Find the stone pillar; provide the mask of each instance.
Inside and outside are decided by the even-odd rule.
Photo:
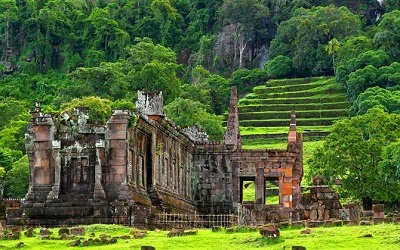
[[[384,219],[384,204],[373,204],[372,207],[372,209],[374,213],[373,217],[375,225],[377,223],[382,223]]]
[[[33,147],[29,148],[34,152],[30,161],[30,178],[31,178],[29,190],[26,196],[26,201],[45,201],[54,183],[54,176],[53,147],[52,143],[54,134],[54,124],[51,117],[46,115],[38,116],[37,112],[32,113],[32,122],[30,127],[29,125],[30,131],[26,134],[30,135],[28,139],[33,141]]]
[[[51,191],[50,192],[47,197],[47,200],[58,199],[59,197],[60,188],[61,168],[61,160],[60,153],[61,141],[56,140],[52,142],[53,150],[53,155],[54,169],[55,175],[54,180],[54,184]]]
[[[103,140],[98,140],[96,143],[96,153],[95,174],[95,180],[94,186],[93,199],[98,200],[104,200],[106,199],[106,195],[103,187],[101,182],[102,178],[102,168],[105,151],[105,147],[104,142]]]
[[[255,182],[256,186],[256,196],[255,207],[255,211],[261,211],[264,209],[265,203],[265,186],[264,169],[262,168],[257,168],[256,173],[256,178]]]
[[[129,194],[129,190],[127,182],[128,149],[128,125],[130,117],[129,111],[121,110],[114,110],[111,118],[107,123],[107,136],[109,148],[109,155],[110,175],[111,183],[109,183],[111,188],[109,195],[112,200],[118,199],[119,200],[126,200],[130,198]]]
[[[238,104],[238,99],[237,88],[232,86],[231,91],[231,95],[229,107],[229,113],[227,123],[227,128],[224,137],[224,141],[226,145],[230,148],[232,148],[233,151],[240,150],[242,146],[240,133],[239,128]]]

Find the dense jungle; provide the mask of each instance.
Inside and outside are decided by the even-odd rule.
[[[92,123],[104,123],[113,109],[133,109],[138,90],[163,91],[166,115],[182,128],[198,124],[207,131],[213,141],[222,139],[231,86],[237,86],[240,97],[253,92],[253,88],[277,79],[327,77],[344,91],[349,108],[347,117],[336,121],[329,130],[330,134],[307,161],[310,166],[309,175],[320,174],[330,183],[341,182],[340,193],[342,197],[367,201],[377,201],[395,205],[400,199],[400,4],[398,0],[148,0],[0,0],[0,192],[1,197],[22,198],[28,189],[29,175],[28,161],[25,154],[24,135],[30,118],[29,111],[37,101],[46,113],[55,114],[72,111],[74,107],[85,106],[90,108],[90,118]]]

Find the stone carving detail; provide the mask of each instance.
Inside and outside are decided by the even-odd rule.
[[[209,141],[209,137],[208,135],[200,126],[196,125],[195,126],[184,128],[183,131],[186,135],[194,141],[197,142],[204,143]]]
[[[136,109],[138,113],[140,113],[148,115],[157,115],[161,116],[164,115],[163,108],[163,99],[162,92],[148,92],[138,91],[138,99],[136,102]]]

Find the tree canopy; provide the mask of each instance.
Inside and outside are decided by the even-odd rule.
[[[391,186],[392,179],[386,177],[389,173],[398,171],[398,167],[391,158],[392,154],[397,150],[400,128],[400,116],[396,114],[389,114],[378,107],[367,110],[366,114],[342,120],[335,123],[330,134],[326,139],[322,147],[317,149],[310,162],[311,174],[320,174],[326,179],[328,183],[333,184],[338,180],[342,182],[341,192],[342,196],[356,198],[367,198],[379,201],[397,201],[400,197],[400,186]],[[396,192],[386,192],[387,187],[390,190],[396,189]]]

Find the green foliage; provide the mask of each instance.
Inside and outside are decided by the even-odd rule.
[[[75,111],[76,108],[85,107],[89,109],[89,114],[88,112],[89,117],[88,122],[98,124],[105,124],[105,123],[111,114],[111,110],[112,102],[109,100],[94,96],[90,96],[88,97],[78,98],[74,99],[69,102],[62,105],[61,109],[73,116],[73,117],[77,115]]]
[[[343,197],[368,198],[384,201],[394,201],[399,199],[399,190],[390,193],[386,193],[386,187],[391,188],[390,185],[380,164],[383,159],[383,149],[390,144],[399,140],[400,116],[393,114],[389,114],[378,108],[371,108],[366,114],[347,119],[340,120],[334,124],[331,134],[327,137],[324,145],[316,150],[310,162],[311,171],[311,175],[319,174],[323,176],[328,183],[332,184],[336,179],[340,179],[343,183],[340,191]]]
[[[232,75],[230,79],[230,82],[231,86],[236,86],[240,95],[251,92],[252,88],[255,86],[261,85],[265,83],[266,82],[268,78],[268,74],[266,70],[262,69],[255,69],[251,70],[245,69],[237,69]]]
[[[134,111],[135,109],[134,103],[132,101],[124,99],[120,99],[115,101],[114,101],[111,106],[112,109],[115,110],[127,110]]]
[[[293,64],[290,58],[286,57],[287,56],[278,55],[278,56],[271,60],[266,63],[265,68],[267,71],[268,76],[275,78],[283,78],[288,77],[292,74],[293,68]]]
[[[22,112],[20,115],[12,120],[5,126],[0,130],[0,147],[5,148],[6,148],[17,151],[25,152],[25,139],[24,135],[26,131],[29,118],[29,116],[28,112]]]
[[[352,115],[362,115],[366,113],[370,109],[376,106],[378,106],[382,108],[386,111],[390,113],[396,113],[400,114],[400,91],[392,91],[388,90],[378,87],[374,87],[366,89],[366,91],[359,95],[352,105],[350,111]]]
[[[345,42],[341,44],[340,49],[337,53],[337,59],[336,57],[337,66],[344,65],[350,60],[367,51],[375,49],[374,48],[374,40],[368,37],[364,36],[353,36],[349,38],[348,38]]]
[[[207,133],[210,137],[210,139],[216,141],[221,140],[224,132],[222,125],[222,117],[211,114],[206,112],[205,106],[201,103],[197,101],[193,101],[189,99],[177,98],[174,101],[164,107],[164,110],[167,116],[179,126],[184,128],[189,127],[196,125],[200,125]]]
[[[198,101],[206,106],[208,112],[212,112],[218,115],[222,114],[227,108],[229,104],[230,88],[229,82],[224,78],[216,74],[212,74],[207,70],[203,67],[198,65],[192,69],[191,84],[186,84],[182,86],[182,90],[181,97],[185,99],[191,99],[195,101]]]
[[[389,13],[384,14],[381,21],[378,25],[378,29],[379,31],[375,34],[374,39],[379,48],[383,49],[390,57],[391,61],[399,61],[400,59],[400,10],[396,10]]]
[[[76,80],[80,82],[81,93],[84,93],[84,95],[95,95],[100,96],[106,98],[115,99],[124,98],[128,90],[127,82],[124,79],[125,75],[121,72],[121,68],[123,68],[123,64],[119,62],[113,63],[101,62],[98,67],[86,68],[79,68],[70,75]]]
[[[165,45],[166,43],[166,38],[171,25],[172,21],[176,20],[178,13],[176,9],[172,6],[170,1],[168,0],[154,0],[150,6],[152,10],[154,13],[155,19],[160,23],[161,39],[161,45]]]
[[[12,169],[6,173],[6,187],[5,194],[7,197],[18,198],[23,198],[27,192],[28,191],[29,183],[29,163],[28,158],[26,155],[20,159],[14,163],[13,162]]]
[[[343,7],[338,8],[331,5],[324,7],[314,7],[310,9],[297,9],[294,14],[289,20],[282,22],[278,28],[275,38],[272,40],[269,54],[271,58],[281,55],[286,56],[293,59],[293,65],[299,75],[320,75],[331,71],[332,67],[332,63],[325,51],[325,45],[334,37],[340,41],[351,34],[354,35],[361,31],[361,23],[359,17],[353,14],[347,9]]]
[[[382,50],[369,50],[360,54],[356,57],[350,60],[345,64],[338,67],[337,72],[337,80],[342,83],[345,83],[348,79],[350,74],[355,71],[361,69],[365,68],[367,66],[372,66],[378,68],[387,64],[389,59],[388,55]]]
[[[380,175],[381,174],[388,185],[384,186],[387,188],[384,193],[388,198],[395,197],[398,193],[400,189],[400,142],[394,142],[383,148],[382,156],[382,160],[379,165],[381,171]]]

